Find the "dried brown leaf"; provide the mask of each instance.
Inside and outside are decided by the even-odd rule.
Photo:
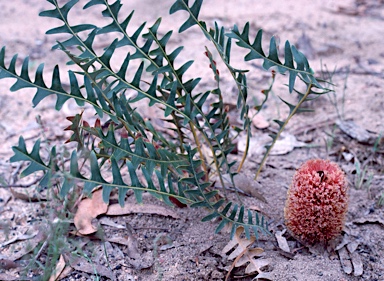
[[[92,220],[96,218],[98,215],[106,213],[108,209],[108,204],[105,203],[102,198],[102,190],[100,189],[92,193],[92,198],[86,198],[81,201],[79,205],[76,213],[74,219],[74,223],[77,229],[81,234],[86,235],[94,233],[97,231],[97,227],[92,224]]]
[[[349,256],[351,256],[352,266],[353,264],[354,273],[353,271],[354,276],[361,276],[363,273],[363,263],[360,256],[358,252],[354,252]]]
[[[266,199],[260,191],[262,188],[261,184],[254,180],[253,176],[242,173],[238,174],[233,177],[233,181],[238,191],[240,191],[261,201],[268,204],[268,203]],[[232,182],[231,177],[227,174],[226,173],[223,177],[225,185],[227,186],[231,186]],[[217,187],[222,188],[221,182],[217,181],[218,182],[214,185]]]
[[[241,234],[243,233],[244,229],[243,227],[238,227],[234,236],[232,240],[230,240],[228,244],[223,248],[222,253],[225,254],[229,252],[231,250],[236,246],[238,246],[236,248],[228,257],[229,260],[232,260],[239,256],[245,249],[253,243],[256,239],[253,235],[250,240],[249,240],[245,238],[241,238]]]
[[[34,192],[31,195],[27,190],[23,190],[23,192],[19,192],[12,188],[10,188],[11,193],[15,199],[19,199],[23,201],[30,202],[39,202],[48,200],[46,198],[46,197],[38,193]]]
[[[118,224],[112,221],[110,218],[106,217],[102,217],[102,219],[101,217],[99,221],[100,223],[100,224],[109,226],[119,229],[125,229],[126,227],[124,225]]]
[[[0,248],[4,247],[17,241],[29,240],[30,239],[34,238],[38,233],[38,231],[35,232],[31,234],[19,234],[14,237],[11,239],[0,244]]]
[[[252,280],[270,280],[272,281],[277,279],[274,279],[270,272],[262,272],[258,274],[255,279]]]
[[[250,159],[254,159],[264,154],[266,149],[265,150],[265,145],[272,140],[271,139],[267,134],[254,134],[249,140],[248,158]],[[237,145],[238,151],[243,152],[245,152],[247,137],[246,135],[241,135],[240,137],[239,135],[239,140]]]
[[[347,243],[347,248],[349,252],[350,254],[351,252],[351,254],[355,252],[355,251],[359,245],[359,242],[355,241],[350,242],[348,245]]]
[[[236,267],[238,267],[242,266],[248,262],[253,258],[256,257],[260,257],[263,255],[264,251],[262,248],[254,248],[252,249],[247,249],[247,250],[240,258],[236,263]]]
[[[253,274],[258,273],[257,278],[259,278],[259,275],[262,274],[263,278],[267,279],[272,280],[269,274],[262,272],[262,268],[269,265],[270,261],[265,259],[259,259],[262,255],[264,251],[262,248],[255,248],[249,249],[248,247],[255,241],[255,237],[253,237],[249,240],[241,237],[242,232],[243,234],[243,227],[239,227],[236,231],[234,238],[226,245],[222,251],[223,254],[227,253],[231,250],[237,245],[237,247],[228,257],[229,260],[234,260],[229,269],[226,278],[227,281],[231,272],[235,267],[240,267],[247,264],[245,271],[246,274]]]
[[[343,269],[346,274],[351,274],[353,270],[351,261],[347,251],[345,247],[343,247],[337,251],[339,256],[340,261]]]
[[[286,231],[286,230],[282,231],[276,231],[275,236],[278,243],[279,248],[284,251],[290,253],[290,249],[287,241],[285,237],[283,236]]]
[[[262,188],[261,184],[254,180],[253,176],[251,176],[243,174],[239,174],[234,177],[234,182],[237,188],[241,189],[241,190],[255,198],[265,203],[268,203],[263,194],[259,191],[263,189]]]
[[[1,260],[0,258],[0,269],[8,270],[10,269],[19,267],[19,265],[12,260],[8,259],[6,259],[2,258]]]
[[[140,257],[140,252],[138,248],[138,242],[136,238],[133,234],[128,227],[126,235],[121,235],[119,236],[115,234],[113,237],[105,237],[105,239],[109,242],[123,245],[127,246],[127,250],[126,254],[131,258],[136,259]]]
[[[244,254],[248,249],[246,248],[240,253],[239,254],[233,262],[228,270],[228,272],[226,276],[225,281],[227,281],[230,276],[230,275],[232,271],[235,267],[237,262],[242,258]]]
[[[67,265],[66,267],[65,265],[65,267],[61,273],[58,279],[56,280],[61,280],[70,275],[74,270],[72,267]]]
[[[246,249],[241,257],[235,262],[235,267],[239,267],[244,265],[248,263],[247,267],[245,269],[245,273],[248,274],[252,274],[256,273],[260,274],[263,273],[261,269],[269,265],[270,261],[266,259],[259,259],[257,258],[261,257],[264,251],[262,248],[255,248],[251,249]],[[256,278],[260,278],[258,274]]]
[[[350,239],[349,235],[344,235],[342,240],[335,248],[336,251],[342,248],[350,243],[351,243],[351,239]]]
[[[294,150],[294,148],[303,147],[305,147],[309,145],[305,143],[297,140],[296,137],[290,134],[286,134],[282,133],[280,138],[276,141],[270,153],[270,155],[283,155],[288,153]]]
[[[347,238],[344,238],[342,243],[336,248],[336,250],[339,256],[340,262],[345,273],[350,274],[353,272],[354,277],[355,276],[361,276],[363,273],[363,264],[361,258],[359,254],[356,250],[359,244],[357,241],[351,241]]]
[[[29,240],[28,243],[28,247],[25,247],[20,250],[13,255],[9,257],[7,257],[11,260],[15,261],[21,258],[27,254],[32,251],[36,248],[38,244],[46,239],[46,236],[44,232],[43,231],[45,230],[39,230],[34,236],[34,237]],[[31,237],[33,235],[32,233]]]
[[[365,143],[374,143],[374,142],[377,137],[372,134],[371,134],[365,129],[359,126],[355,123],[352,121],[344,121],[338,120],[336,123],[343,132],[352,138],[357,140],[358,142]]]
[[[127,202],[125,202],[124,207],[122,207],[118,204],[113,204],[109,206],[106,215],[114,216],[125,215],[129,214],[136,213],[155,214],[165,216],[169,216],[173,218],[177,219],[181,218],[172,210],[161,206],[148,204],[142,205],[134,204]]]
[[[257,272],[259,274],[263,272],[262,269],[270,264],[270,261],[267,259],[256,259],[247,255],[247,253],[244,255],[247,256],[249,263],[245,270],[245,273],[248,274],[253,274]],[[259,275],[258,278],[260,278]],[[236,266],[237,268],[237,265]]]
[[[55,269],[49,279],[49,281],[57,281],[60,276],[66,265],[63,255],[60,255],[60,257]]]
[[[64,258],[67,263],[69,263],[72,268],[81,272],[85,272],[91,274],[95,274],[95,272],[100,275],[108,278],[112,280],[116,280],[116,278],[113,272],[108,268],[100,264],[99,264],[95,261],[90,262],[84,258],[82,257],[76,257],[76,258],[68,254],[69,255],[64,255]]]
[[[18,280],[16,281],[23,280],[29,280],[27,279],[22,279],[19,277],[14,276],[4,273],[0,273],[0,280],[7,281],[13,281]]]
[[[304,142],[298,141],[295,136],[291,134],[283,133],[280,137],[275,143],[270,153],[272,155],[283,155],[288,153],[294,150],[294,148],[303,147],[308,147],[308,144]],[[265,146],[271,144],[271,138],[266,134],[260,134],[254,136],[250,138],[248,154],[250,158],[257,159],[257,157],[263,155],[266,150]],[[239,139],[238,146],[238,150],[243,153],[246,146],[246,136],[244,136]]]

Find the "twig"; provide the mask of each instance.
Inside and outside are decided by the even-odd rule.
[[[339,69],[334,72],[334,74],[349,74],[360,75],[377,76],[383,78],[384,78],[384,74],[380,72],[378,72],[367,70],[362,71],[350,70]]]
[[[0,185],[0,188],[11,188],[15,187],[22,188],[28,188],[32,186],[34,184],[35,184],[41,180],[41,176],[40,178],[37,178],[33,181],[27,184],[12,184],[4,185]]]
[[[322,120],[318,122],[310,124],[306,124],[305,126],[296,128],[291,130],[290,132],[294,135],[299,135],[309,131],[327,126],[333,125],[335,124],[335,120],[332,115],[328,117],[328,120]],[[335,115],[334,117],[336,117]]]
[[[289,115],[284,122],[280,126],[280,128],[278,132],[275,137],[274,137],[265,154],[254,177],[254,180],[258,180],[257,179],[266,161],[267,157],[272,149],[274,145],[280,136],[285,127],[298,110],[302,103],[306,100],[308,96],[311,92],[311,89],[313,85],[311,83],[307,85],[307,89],[305,94],[302,97],[299,102],[294,108],[290,110],[290,114]]]
[[[14,172],[12,173],[11,178],[12,183],[15,183],[17,180],[18,174],[21,169],[23,163],[18,163],[18,164]]]
[[[44,242],[43,244],[34,258],[36,260],[37,260],[45,248],[47,247],[48,243],[50,237],[48,237]]]
[[[252,196],[252,195],[240,189],[235,186],[234,187],[230,186],[231,187],[225,186],[226,187],[218,186],[214,186],[214,189],[220,189],[229,190],[234,192],[238,192],[244,195],[246,195],[250,197]]]
[[[156,227],[134,227],[135,230],[156,230],[169,231],[169,229],[168,228]]]

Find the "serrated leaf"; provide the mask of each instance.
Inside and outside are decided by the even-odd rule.
[[[35,144],[33,146],[31,153],[28,152],[26,146],[25,141],[23,137],[19,137],[19,142],[18,146],[13,146],[12,149],[14,153],[14,154],[10,159],[11,162],[26,161],[30,162],[29,166],[25,169],[23,171],[21,174],[22,178],[38,171],[46,171],[49,169],[47,166],[42,160],[39,153],[40,153],[40,140],[37,140]]]
[[[263,59],[263,68],[268,69],[272,67],[276,67],[279,73],[283,74],[288,71],[289,77],[289,91],[292,92],[297,74],[308,84],[313,84],[317,87],[322,88],[321,86],[313,75],[313,71],[310,67],[307,58],[286,40],[284,52],[286,57],[286,59],[283,65],[279,59],[277,45],[274,37],[271,37],[268,56],[266,56],[262,48],[262,30],[259,30],[252,45],[249,39],[249,23],[246,23],[242,32],[241,33],[236,25],[235,25],[231,32],[227,34],[228,37],[237,40],[236,44],[241,47],[249,50],[249,53],[245,56],[245,60]],[[295,69],[294,62],[296,62],[296,67]]]
[[[189,17],[183,24],[179,29],[179,33],[180,33],[186,30],[196,24],[196,20],[200,11],[201,6],[203,2],[202,0],[195,0],[194,4],[190,7],[188,5],[188,1],[182,0],[177,0],[172,6],[170,9],[170,14],[172,14],[180,10],[184,10],[188,11],[190,15]]]

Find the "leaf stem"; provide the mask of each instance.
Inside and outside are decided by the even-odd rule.
[[[285,128],[289,121],[297,111],[301,105],[306,99],[311,92],[312,84],[313,83],[309,83],[307,87],[306,93],[303,96],[300,100],[298,104],[292,109],[289,115],[282,125],[281,124],[280,128],[271,144],[264,155],[260,165],[255,175],[254,180],[258,180],[257,179],[262,169],[269,154],[277,140],[278,139]]]

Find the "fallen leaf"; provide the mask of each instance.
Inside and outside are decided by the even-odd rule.
[[[291,134],[283,133],[275,143],[269,155],[283,155],[293,151],[294,148],[305,147],[312,147],[308,144],[297,140],[296,137]],[[265,146],[271,144],[271,138],[266,134],[254,135],[254,136],[250,138],[249,143],[248,157],[252,158],[263,155],[266,150]],[[246,142],[246,135],[239,138],[238,147],[239,152],[245,152]]]
[[[351,255],[351,259],[354,271],[354,273],[353,271],[354,276],[361,276],[363,273],[363,263],[360,256],[358,252],[353,252]]]
[[[62,280],[70,275],[74,270],[71,266],[67,265],[66,265],[64,269],[62,271],[59,277],[60,278],[56,280]]]
[[[260,191],[262,188],[261,184],[254,180],[253,176],[247,175],[243,173],[241,173],[234,176],[233,179],[236,188],[242,191],[246,194],[263,202],[268,204],[268,202]],[[232,182],[229,175],[227,174],[223,176],[224,183],[228,186],[232,186]],[[222,188],[220,181],[217,181],[216,186],[220,188],[221,187]]]
[[[60,276],[66,265],[63,255],[60,255],[60,257],[55,269],[49,279],[49,281],[57,281]]]
[[[74,257],[68,254],[69,255],[63,255],[65,260],[72,268],[81,272],[85,272],[90,274],[94,274],[96,273],[100,275],[108,278],[112,280],[116,280],[116,278],[113,272],[108,268],[94,261],[90,262],[85,258],[81,257]]]
[[[19,265],[12,260],[2,258],[1,260],[0,258],[0,269],[8,270],[10,269],[19,267]]]
[[[251,117],[252,123],[256,128],[260,129],[264,129],[268,128],[270,124],[269,123],[262,115],[261,113],[257,114],[257,111],[254,109],[249,109],[249,111],[248,115],[250,119]]]
[[[45,197],[38,193],[34,192],[31,195],[25,188],[24,192],[19,192],[15,190],[12,188],[10,188],[11,193],[15,199],[19,199],[28,202],[39,202],[48,200]]]
[[[30,280],[30,278],[25,278],[25,279],[18,277],[14,276],[4,273],[0,273],[0,280],[5,281],[14,281],[18,280],[16,281],[25,280]]]
[[[92,198],[86,198],[82,200],[79,204],[78,209],[74,217],[74,223],[76,227],[80,234],[86,235],[94,233],[97,231],[97,227],[92,224],[92,220],[98,216],[107,212],[108,208],[108,204],[105,203],[102,198],[102,190],[100,189],[92,193]]]
[[[127,261],[131,266],[129,267],[132,267],[137,270],[147,269],[153,267],[154,263],[155,263],[154,254],[150,251],[146,251],[136,259],[127,259]]]
[[[188,206],[187,205],[181,202],[176,198],[172,196],[169,196],[169,200],[176,206],[180,208],[184,208]]]
[[[118,224],[112,221],[110,218],[106,217],[103,217],[99,219],[100,224],[109,226],[119,229],[125,229],[126,227],[124,225]]]
[[[343,132],[352,138],[357,140],[358,142],[363,143],[371,143],[373,144],[377,137],[372,134],[371,134],[365,129],[359,126],[355,123],[352,121],[346,121],[338,120],[336,123]]]
[[[109,206],[106,215],[114,216],[131,214],[135,213],[154,214],[165,216],[169,216],[173,218],[178,219],[180,218],[174,211],[164,207],[157,205],[152,205],[148,204],[142,205],[134,204],[127,202],[125,202],[124,207],[121,207],[120,204],[113,204]]]
[[[355,252],[355,251],[359,245],[359,242],[355,241],[350,242],[348,245],[347,243],[347,248],[349,252],[350,254],[351,252],[351,254]]]
[[[268,213],[257,206],[253,205],[252,205],[247,208],[250,210],[252,210],[257,212],[265,216],[266,217],[270,216],[269,215]]]
[[[238,227],[236,230],[234,237],[229,241],[227,245],[223,248],[222,253],[225,254],[232,250],[235,246],[237,246],[236,248],[228,257],[229,260],[232,260],[239,256],[244,250],[253,243],[256,239],[253,235],[250,240],[249,240],[245,238],[241,238],[241,234],[243,233],[244,229],[243,227]]]
[[[252,205],[248,207],[248,209],[261,213],[262,211],[259,207],[255,205]]]
[[[266,150],[265,145],[267,145],[271,140],[271,138],[266,134],[254,134],[249,140],[249,144],[248,155],[249,159],[251,159],[255,157],[260,156],[264,154]],[[237,146],[239,152],[245,152],[247,136],[242,134],[239,138]]]
[[[351,261],[347,251],[345,247],[343,247],[337,251],[339,256],[340,261],[343,269],[346,274],[351,274],[353,270]]]
[[[342,248],[347,245],[351,242],[350,236],[348,235],[344,235],[342,240],[335,248],[336,251]]]
[[[226,276],[225,281],[227,281],[228,280],[233,269],[235,268],[237,261],[241,259],[246,251],[249,249],[245,248],[237,257],[231,265],[228,270],[228,272]]]
[[[30,239],[34,238],[38,233],[38,231],[35,232],[31,234],[19,234],[14,237],[11,239],[0,244],[0,248],[4,247],[17,241],[29,240]]]
[[[255,257],[261,257],[264,252],[265,251],[261,248],[255,248],[251,249],[247,249],[247,251],[240,257],[236,263],[236,267],[238,267],[242,266],[250,261],[250,259],[254,258]],[[248,273],[247,271],[246,273]]]
[[[249,249],[249,246],[256,240],[253,235],[250,240],[240,237],[244,230],[243,227],[238,227],[234,236],[232,240],[226,245],[222,251],[223,254],[225,254],[232,250],[236,246],[237,246],[235,250],[228,256],[228,260],[234,260],[228,271],[225,281],[229,278],[231,271],[236,267],[240,267],[246,264],[245,273],[248,274],[252,274],[257,273],[256,278],[261,278],[258,276],[262,273],[262,268],[269,265],[270,261],[266,259],[260,259],[264,251],[262,248],[253,248]],[[272,280],[268,274],[268,273],[262,275],[266,279]]]
[[[350,274],[353,272],[354,276],[361,276],[363,273],[363,264],[361,258],[359,254],[356,250],[359,246],[359,242],[355,240],[351,241],[350,237],[348,235],[344,235],[343,240],[335,249],[337,252],[339,256],[340,260],[340,262],[345,273]]]
[[[267,266],[269,265],[270,261],[267,259],[256,259],[250,256],[246,253],[245,256],[247,256],[249,263],[245,270],[245,273],[248,274],[254,274],[256,271],[258,274],[262,273],[262,269]],[[260,278],[258,275],[257,278]]]
[[[284,251],[290,253],[290,251],[289,246],[285,237],[283,237],[283,236],[286,231],[286,230],[282,231],[276,231],[275,236],[278,243],[279,248]]]
[[[294,148],[304,147],[308,147],[308,144],[305,143],[297,140],[296,137],[290,134],[281,134],[280,138],[276,141],[270,153],[270,155],[283,155],[288,153],[294,150]]]
[[[127,246],[127,253],[128,257],[135,259],[136,259],[140,256],[140,252],[138,248],[138,242],[132,231],[128,226],[125,235],[117,236],[115,235],[111,237],[105,237],[105,239],[109,242],[115,243]]]
[[[44,241],[47,237],[45,232],[43,231],[45,230],[39,230],[36,235],[34,232],[31,236],[34,236],[28,242],[28,247],[23,247],[22,249],[11,256],[8,257],[8,259],[15,261],[21,258],[27,254],[35,249],[40,242]]]
[[[270,272],[262,272],[258,274],[253,280],[264,280],[264,279],[273,281],[274,280],[273,277]]]

